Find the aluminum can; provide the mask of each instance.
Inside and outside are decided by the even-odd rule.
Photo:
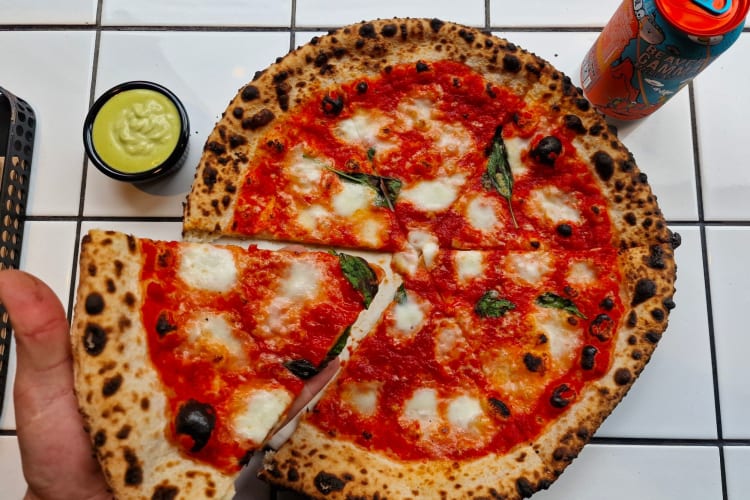
[[[583,60],[581,68],[581,81],[585,95],[599,111],[608,116],[624,120],[643,118],[659,108],[736,41],[742,32],[750,4],[750,0],[624,0]]]

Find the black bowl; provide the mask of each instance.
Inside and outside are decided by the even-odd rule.
[[[99,97],[89,111],[86,117],[83,128],[83,140],[86,153],[90,161],[103,173],[111,178],[126,182],[137,183],[152,181],[174,173],[180,169],[183,164],[187,154],[190,131],[188,115],[183,105],[176,95],[166,88],[158,84],[147,81],[130,81],[118,85],[110,89]],[[147,170],[135,172],[124,171],[108,163],[97,153],[92,136],[94,121],[102,107],[106,103],[115,96],[123,92],[136,89],[146,89],[160,93],[173,103],[177,109],[180,121],[180,132],[176,145],[168,158],[161,163]]]

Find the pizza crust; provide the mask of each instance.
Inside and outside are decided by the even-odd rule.
[[[235,475],[224,474],[210,467],[185,458],[170,442],[165,434],[167,423],[166,397],[158,374],[151,362],[140,317],[141,292],[140,287],[140,254],[136,238],[113,232],[93,231],[83,238],[80,261],[80,279],[71,334],[74,360],[75,387],[80,409],[94,449],[108,483],[117,498],[233,498]]]

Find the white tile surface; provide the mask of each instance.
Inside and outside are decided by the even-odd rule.
[[[37,121],[27,215],[76,215],[79,209],[81,176],[84,155],[81,140],[81,127],[88,107],[95,35],[91,32],[62,31],[48,32],[20,31],[0,32],[0,48],[4,68],[14,68],[2,72],[2,85],[15,94],[25,99],[34,109]]]
[[[725,438],[750,438],[750,386],[746,375],[748,367],[748,353],[750,353],[750,335],[748,335],[747,312],[750,308],[750,267],[747,263],[746,249],[750,246],[750,227],[707,228],[707,246],[713,310],[714,333],[717,355],[718,375],[723,434]]]
[[[37,0],[29,1],[7,0],[0,0],[0,25],[21,24],[25,25],[80,24],[95,24],[96,17],[97,0],[67,0],[63,2],[56,0]]]
[[[678,268],[677,291],[674,300],[678,307],[671,312],[669,325],[651,360],[627,396],[600,428],[596,436],[603,437],[716,439],[717,433],[709,338],[700,235],[697,228],[680,227],[675,229],[681,234],[683,243],[676,251],[676,260]]]
[[[102,12],[102,25],[120,25],[143,26],[151,25],[166,26],[287,26],[291,20],[291,0],[276,0],[272,1],[262,0],[161,0],[157,2],[150,0],[104,0]]]
[[[704,197],[705,216],[707,220],[746,220],[750,218],[750,169],[748,165],[747,142],[747,117],[750,112],[750,94],[746,83],[750,77],[750,67],[747,62],[750,51],[750,34],[743,33],[740,39],[694,80],[695,95]]]
[[[0,436],[0,464],[3,464],[0,468],[0,489],[3,498],[9,499],[22,499],[26,490],[26,483],[22,474],[21,462],[17,444],[17,438],[14,436]]]
[[[718,500],[722,499],[718,449],[713,447],[624,446],[589,445],[585,448],[580,455],[549,490],[538,493],[531,498],[535,500],[663,500],[668,499],[691,500]]]
[[[176,217],[182,216],[182,205],[189,191],[205,140],[229,102],[241,87],[250,81],[255,72],[268,66],[279,55],[286,53],[289,47],[289,33],[224,33],[209,32],[187,33],[141,32],[106,32],[102,34],[96,90],[97,97],[113,86],[128,80],[151,80],[170,88],[182,101],[188,112],[191,128],[189,152],[183,168],[173,176],[150,185],[136,186],[111,179],[102,174],[91,165],[88,169],[84,212],[86,216]],[[211,57],[200,58],[200,64],[196,64],[198,53],[212,54]]]
[[[29,221],[24,224],[23,243],[20,264],[21,269],[34,275],[43,280],[55,293],[67,311],[74,260],[76,222],[61,222]],[[12,388],[15,377],[16,364],[15,353],[15,343],[13,339],[8,367],[7,385],[2,414],[0,418],[0,428],[5,430],[14,429],[16,424],[12,396]],[[54,251],[50,251],[50,242],[54,242]]]
[[[520,2],[512,0],[490,0],[490,14],[491,26],[547,27],[551,26],[568,27],[603,27],[620,4],[620,0],[589,0],[567,1],[533,0],[525,0]]]
[[[368,0],[351,0],[344,2],[336,0],[303,0],[297,2],[296,17],[296,26],[301,27],[336,27],[361,21],[379,18],[406,17],[431,18],[438,18],[473,26],[485,26],[484,0],[464,0],[460,2],[453,0],[414,0],[410,1],[396,0],[380,0],[376,2]]]
[[[750,494],[750,476],[747,471],[750,471],[750,446],[732,446],[724,448],[724,453],[726,468],[726,478],[727,484],[728,500],[745,500]]]

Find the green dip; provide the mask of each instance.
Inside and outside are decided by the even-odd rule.
[[[180,136],[181,122],[177,108],[168,97],[156,91],[148,89],[132,89],[116,94],[103,105],[95,117],[92,129],[93,146],[100,158],[111,167],[122,172],[135,173],[150,170],[167,160],[176,147]]]

